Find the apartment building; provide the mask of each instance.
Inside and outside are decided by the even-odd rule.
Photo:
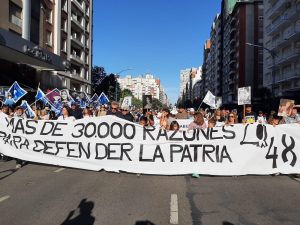
[[[1,63],[0,67],[1,85],[9,85],[16,80],[22,83],[29,88],[34,89],[39,85],[44,90],[56,88],[68,88],[73,91],[80,92],[85,91],[90,93],[91,89],[92,48],[92,0],[5,0],[1,2],[0,15],[0,57]]]
[[[207,56],[207,65],[210,65],[207,67],[205,79],[207,91],[211,91],[214,95],[219,96],[223,95],[222,94],[222,54],[223,56],[222,41],[223,36],[222,27],[222,18],[220,14],[217,14],[212,25],[210,33],[210,50]]]
[[[264,65],[263,72],[264,74],[263,85],[270,90],[274,97],[279,98],[291,98],[300,100],[300,0],[264,0],[264,6],[265,10],[264,15],[264,47],[269,50],[264,50]]]
[[[123,78],[118,78],[118,82],[120,85],[120,89],[123,90],[127,89],[131,91],[134,97],[138,98],[138,99],[142,100],[144,94],[145,95],[152,95],[152,97],[157,99],[159,100],[161,99],[160,95],[164,95],[164,93],[162,93],[163,89],[160,83],[160,80],[155,78],[152,74],[147,74],[143,76],[134,77],[134,79],[132,76],[128,75]]]
[[[248,43],[259,45],[263,45],[263,10],[264,8],[262,0],[236,1],[223,0],[222,4],[223,38],[223,57],[222,86],[222,95],[224,104],[237,104],[237,91],[239,87],[252,86],[252,95],[253,103],[259,100],[259,89],[262,88],[263,68],[263,53],[262,49],[247,45],[245,44]]]

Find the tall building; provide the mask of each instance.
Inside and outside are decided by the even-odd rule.
[[[14,81],[18,81],[22,85],[30,90],[36,89],[38,85],[44,90],[56,88],[69,88],[70,90],[79,92],[84,91],[90,93],[91,89],[92,48],[92,0],[1,0],[0,17],[0,71],[1,85],[11,85]]]
[[[118,78],[118,81],[120,85],[121,90],[123,90],[127,89],[131,91],[134,97],[138,98],[138,99],[142,100],[143,95],[152,95],[152,97],[157,99],[159,100],[164,97],[160,97],[160,94],[165,94],[163,93],[162,92],[163,88],[161,86],[160,80],[156,79],[152,74],[147,74],[144,76],[140,76],[133,78],[129,75],[124,78]]]
[[[223,57],[222,40],[223,36],[222,35],[222,18],[220,14],[217,14],[212,25],[210,33],[210,50],[207,56],[207,67],[206,74],[205,78],[207,90],[205,91],[211,91],[214,95],[219,96],[223,95],[222,94],[222,55]]]
[[[264,0],[264,6],[265,10],[264,17],[264,47],[268,49],[264,51],[264,74],[263,85],[269,89],[274,95],[274,97],[282,97],[296,99],[300,100],[300,0]]]
[[[202,89],[200,93],[201,98],[202,100],[209,89],[210,83],[210,82],[206,81],[208,80],[208,72],[210,67],[209,63],[210,59],[210,45],[211,47],[210,39],[209,39],[207,40],[206,40],[204,45],[203,52],[203,57],[202,74],[202,81],[203,79],[202,85]]]
[[[237,91],[239,87],[252,86],[252,95],[253,103],[259,100],[259,89],[262,88],[263,66],[263,50],[246,45],[246,43],[252,43],[258,45],[263,45],[263,10],[264,8],[262,0],[235,1],[231,0],[223,0],[222,3],[223,39],[223,63],[222,88],[223,104],[237,104]]]
[[[185,69],[184,69],[180,71],[180,95],[182,99],[182,96],[185,96],[186,92],[186,84],[187,84],[189,80],[190,72],[191,69],[189,68]]]

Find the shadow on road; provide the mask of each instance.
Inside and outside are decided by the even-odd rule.
[[[233,225],[235,224],[225,221],[221,224],[224,225]]]
[[[87,201],[87,199],[83,199],[79,204],[77,208],[77,209],[71,211],[65,220],[61,225],[93,225],[95,221],[95,217],[92,216],[92,211],[94,207],[94,202],[90,201]],[[73,218],[72,218],[76,212],[77,215],[79,212],[79,215],[78,215]]]
[[[135,225],[155,225],[155,224],[147,220],[148,221],[136,221]]]
[[[2,180],[13,174],[18,170],[15,169],[8,169],[10,170],[0,171],[1,176],[0,174],[0,180]],[[2,174],[3,173],[8,173],[8,174],[2,177],[1,178]]]

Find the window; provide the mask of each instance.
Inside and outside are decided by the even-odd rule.
[[[20,27],[22,27],[22,8],[10,1],[9,4],[9,21],[14,24]]]
[[[52,46],[52,32],[48,31],[46,31],[46,44],[50,46]]]
[[[61,51],[66,52],[67,50],[67,44],[65,39],[62,39],[61,44]]]
[[[66,32],[67,32],[67,20],[66,19],[62,19],[61,22],[61,29]]]
[[[45,18],[46,22],[53,24],[52,23],[52,10],[50,9],[46,9],[45,12]]]

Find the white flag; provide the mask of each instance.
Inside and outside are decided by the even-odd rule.
[[[216,108],[216,102],[215,98],[217,98],[209,91],[208,91],[204,99],[203,98],[203,102],[210,106],[210,107],[215,108]]]
[[[130,107],[132,104],[132,96],[127,96],[125,97],[124,98],[124,99],[122,103],[121,108],[126,107]]]

